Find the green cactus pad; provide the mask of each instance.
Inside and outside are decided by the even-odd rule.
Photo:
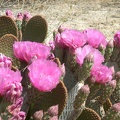
[[[12,34],[17,37],[18,35],[18,30],[16,24],[10,17],[6,16],[1,16],[0,19],[0,37],[1,37],[6,34]]]
[[[112,104],[109,98],[108,98],[104,104],[103,105],[105,112],[107,112],[110,108],[112,105]]]
[[[42,97],[43,98],[38,99],[40,100],[36,102],[34,109],[35,111],[42,110],[46,111],[50,108],[49,107],[56,105],[59,105],[58,111],[59,115],[61,114],[66,104],[67,96],[67,92],[66,87],[65,87],[63,82],[61,80],[60,82],[55,89],[54,89],[50,92],[44,93]]]
[[[20,63],[19,62],[15,57],[13,51],[13,45],[14,41],[18,41],[16,37],[14,35],[10,34],[8,34],[4,35],[4,36],[0,38],[0,53],[2,53],[7,56],[11,58],[13,61],[13,66],[15,67],[19,67]]]
[[[106,112],[111,108],[112,104],[109,98],[105,100],[107,101],[103,104],[104,110]],[[99,100],[100,96],[99,96],[95,98],[95,100]]]
[[[118,78],[117,82],[116,87],[111,97],[111,98],[113,102],[113,103],[117,103],[120,102],[120,80]]]
[[[47,23],[45,19],[41,16],[37,15],[37,16],[32,17],[28,22],[26,26],[25,31],[23,35],[23,40],[27,40],[31,41],[40,42],[42,43],[44,40],[46,36],[47,32]]]
[[[103,105],[104,111],[105,113],[109,110],[112,105],[112,104],[109,98],[108,98],[104,104]],[[100,96],[98,96],[93,99],[98,100],[99,100]]]
[[[85,108],[77,120],[101,120],[100,116],[93,110],[89,108]]]

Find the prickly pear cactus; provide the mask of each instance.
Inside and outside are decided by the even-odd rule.
[[[111,98],[113,102],[113,103],[117,103],[120,102],[120,85],[119,72],[117,72],[116,75],[116,87],[111,97]]]
[[[101,120],[100,116],[93,110],[89,108],[85,108],[81,114],[77,119],[78,120]]]
[[[120,52],[119,48],[120,38],[120,32],[117,32],[114,37],[114,41],[106,41],[106,37],[99,31],[94,29],[88,29],[81,31],[63,27],[62,26],[58,28],[57,32],[54,32],[53,40],[49,44],[44,42],[47,32],[47,22],[42,16],[38,15],[32,17],[29,13],[25,13],[22,17],[22,13],[18,13],[17,19],[13,19],[7,16],[0,17],[0,27],[4,29],[0,29],[0,97],[0,119],[3,120],[7,119],[10,120],[18,119],[19,120],[39,120],[37,119],[46,120],[113,120],[120,120],[120,105],[119,101],[120,95],[119,96],[120,88],[120,77],[119,72]],[[117,52],[117,56],[115,55]]]
[[[13,20],[13,19],[7,16],[0,16],[0,37],[1,37],[6,34],[12,34],[17,37],[18,35],[18,30],[16,24]]]
[[[11,58],[13,63],[13,66],[16,67],[20,67],[20,63],[14,55],[13,50],[13,43],[16,41],[18,41],[17,37],[13,36],[15,35],[9,34],[7,34],[3,36],[0,38],[0,53],[2,53],[7,56]]]
[[[32,17],[28,22],[25,29],[24,33],[23,40],[27,40],[39,42],[43,42],[47,34],[47,23],[45,19],[41,16],[37,15],[37,16]]]

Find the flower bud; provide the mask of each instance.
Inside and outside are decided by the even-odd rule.
[[[120,71],[118,71],[115,75],[116,78],[119,79],[120,79]]]

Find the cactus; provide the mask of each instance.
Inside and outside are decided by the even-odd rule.
[[[16,58],[14,55],[13,50],[13,45],[14,41],[18,41],[18,40],[14,35],[10,34],[7,34],[3,36],[0,38],[0,53],[2,53],[11,58],[12,58],[13,62],[13,66],[17,68],[21,67],[20,66],[20,63]]]
[[[120,102],[120,75],[119,77],[120,72],[117,72],[115,76],[116,76],[116,86],[115,90],[114,90],[112,95],[111,98],[113,102],[113,103],[117,103]]]
[[[81,32],[77,30],[73,30],[60,26],[56,32],[53,37],[54,41],[51,42],[51,45],[44,42],[47,32],[47,23],[45,19],[39,15],[31,17],[28,13],[25,13],[23,19],[19,18],[16,19],[16,23],[10,18],[8,16],[4,16],[0,17],[0,25],[2,28],[5,23],[5,28],[1,29],[0,44],[0,112],[0,119],[8,119],[37,120],[41,119],[46,120],[119,120],[120,118],[119,100],[120,96],[119,93],[120,89],[120,76],[119,69],[112,67],[107,67],[112,64],[111,59],[119,66],[119,31],[117,34],[117,45],[114,40],[114,47],[113,43],[105,41],[106,39],[104,35],[100,32],[96,30],[91,29],[85,30]],[[22,31],[23,36],[20,39],[20,31]],[[118,53],[117,56],[114,56],[116,49]],[[18,41],[18,37],[20,41]]]
[[[113,46],[113,41],[109,41],[107,45],[107,47],[105,51],[105,55],[104,55],[106,63],[108,61],[109,61],[113,51],[114,45]]]
[[[12,34],[17,37],[18,35],[18,30],[16,24],[10,17],[6,16],[1,16],[0,19],[0,37],[1,37],[6,34]]]
[[[25,29],[23,36],[23,40],[27,40],[39,42],[43,42],[46,36],[47,32],[47,24],[46,20],[42,17],[38,15],[33,17],[28,21],[28,22]]]
[[[34,113],[36,111],[37,111],[41,110],[46,111],[48,110],[50,106],[58,105],[58,116],[60,116],[60,115],[64,109],[65,105],[66,105],[67,97],[67,92],[66,87],[65,87],[63,82],[61,81],[55,89],[54,89],[50,92],[44,93],[40,99],[36,101],[34,108],[35,109],[31,112]]]
[[[85,108],[81,114],[78,118],[77,120],[101,120],[100,116],[93,110],[89,108]]]
[[[105,113],[109,110],[112,105],[112,104],[109,98],[108,98],[104,104],[103,105]]]
[[[100,103],[103,104],[106,102],[107,98],[109,98],[115,89],[116,87],[116,80],[113,80],[109,82],[102,88],[102,90],[99,100]]]
[[[117,103],[115,104],[107,111],[106,116],[101,120],[119,120],[120,116],[119,114],[120,110],[120,103]]]
[[[67,120],[76,120],[80,115],[84,109],[85,107],[85,102],[90,92],[88,85],[84,85],[86,86],[82,86],[80,90],[78,92],[75,98],[73,105],[74,109],[71,113],[70,116],[68,116]]]

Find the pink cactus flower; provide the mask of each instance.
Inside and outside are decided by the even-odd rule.
[[[16,72],[11,70],[10,68],[0,67],[0,96],[4,95],[6,92],[8,84],[9,85],[13,83],[17,83],[21,82],[22,79],[20,71],[16,71]]]
[[[69,29],[71,29],[63,25],[60,25],[58,29],[58,32],[61,33],[66,30]]]
[[[116,112],[119,113],[120,111],[120,102],[114,104],[113,105],[111,108],[112,109]]]
[[[55,45],[54,41],[50,41],[48,46],[50,46],[53,51],[55,49]]]
[[[102,84],[106,84],[104,83],[108,82],[112,80],[112,73],[113,73],[111,69],[106,66],[105,66],[101,64],[101,65],[94,66],[94,68],[92,68],[91,72],[91,76],[94,77],[96,82]]]
[[[75,49],[75,48],[83,46],[86,42],[86,41],[85,37],[83,33],[77,30],[66,29],[66,31],[65,29],[62,33],[58,33],[55,37],[55,45],[57,45],[61,47],[66,48]]]
[[[12,65],[12,59],[11,58],[4,55],[5,54],[0,53],[0,67],[10,67],[11,69]]]
[[[18,83],[12,83],[7,85],[6,87],[6,91],[4,97],[5,95],[5,97],[8,101],[13,103],[14,102],[22,95],[22,89],[23,91],[21,83],[17,82]]]
[[[117,31],[114,36],[114,43],[115,47],[120,47],[120,31]]]
[[[22,111],[19,112],[15,115],[9,119],[7,120],[25,120],[26,116],[26,113]]]
[[[17,16],[17,20],[18,20],[22,21],[23,19],[23,14],[22,13],[18,13]]]
[[[20,97],[20,98],[16,100],[13,104],[8,106],[7,109],[10,114],[15,115],[19,112],[20,112],[23,102],[23,97]]]
[[[50,54],[51,49],[49,49],[51,48],[47,46],[42,44],[42,43],[33,42],[27,41],[22,42],[24,41],[20,42],[15,42],[13,46],[14,54],[19,60],[28,62],[28,63],[33,59],[35,58],[36,59],[40,58],[47,59]]]
[[[43,116],[43,110],[39,110],[41,111],[36,111],[33,115],[33,119],[36,120],[42,120]]]
[[[54,105],[56,106],[51,106],[47,111],[48,113],[51,117],[56,116],[58,116],[58,105]]]
[[[12,11],[10,10],[6,10],[6,16],[11,17],[9,18],[15,19],[15,18]]]
[[[104,34],[97,30],[93,29],[86,29],[88,30],[84,30],[83,32],[86,37],[86,39],[89,45],[90,45],[95,48],[98,48],[101,44],[105,49],[107,44],[106,37],[105,38]]]
[[[94,55],[93,56],[93,63],[94,61],[93,66],[95,66],[101,64],[103,61],[104,63],[104,58],[102,54],[96,49],[89,45],[85,45],[82,49],[81,47],[76,49],[75,52],[76,57],[76,61],[81,67],[83,63],[85,58],[86,57],[90,54]]]
[[[31,65],[28,68],[29,72],[28,75],[33,86],[36,88],[40,91],[41,91],[45,92],[50,91],[56,87],[59,82],[61,76],[61,72],[60,68],[58,68],[57,64],[55,62],[46,60],[44,59],[38,59],[34,61],[33,61]]]
[[[54,61],[55,59],[55,55],[52,53],[51,53],[48,58],[48,60],[50,60]]]
[[[31,19],[32,17],[32,16],[29,12],[25,12],[23,16],[23,19],[27,21]]]

